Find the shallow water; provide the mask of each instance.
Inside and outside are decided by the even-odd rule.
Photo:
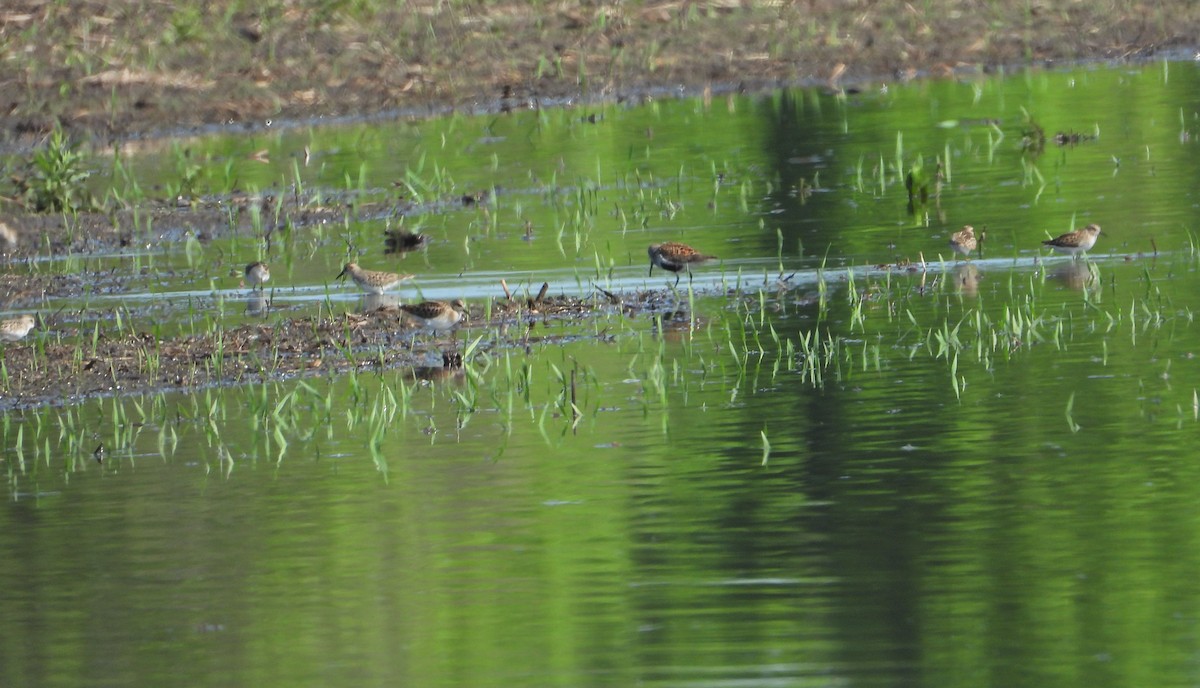
[[[211,194],[230,168],[241,188],[293,194],[353,195],[378,206],[370,220],[292,229],[270,249],[255,235],[161,244],[162,252],[89,259],[110,269],[152,267],[153,287],[65,301],[130,307],[136,327],[202,317],[229,324],[245,319],[246,292],[230,271],[261,257],[273,263],[271,319],[319,309],[357,310],[362,296],[332,281],[344,260],[419,275],[398,297],[499,298],[501,277],[516,291],[589,294],[592,283],[623,293],[672,285],[673,276],[647,276],[646,244],[677,239],[722,256],[667,297],[675,316],[602,310],[592,320],[515,323],[501,332],[469,327],[459,339],[483,344],[465,372],[389,370],[166,395],[132,395],[7,414],[0,423],[10,499],[0,513],[0,685],[661,685],[665,686],[920,685],[1193,685],[1200,597],[1189,583],[1198,561],[1200,483],[1191,452],[1197,430],[1196,294],[1198,66],[1174,64],[917,83],[842,99],[809,91],[753,96],[347,127],[185,141]],[[903,176],[917,155],[950,160],[940,198],[909,214]],[[1043,254],[1039,241],[1093,221],[1105,229],[1088,262]],[[1021,153],[1022,107],[1046,129],[1099,137],[1034,155]],[[945,241],[964,223],[987,229],[982,257],[954,262]],[[384,255],[382,231],[402,224],[431,236],[427,251]],[[169,154],[127,160],[136,179],[173,179],[178,161]],[[492,199],[465,208],[446,199],[496,186]],[[401,219],[399,193],[421,205]],[[66,327],[40,336],[87,337]],[[267,147],[269,164],[245,158]]]

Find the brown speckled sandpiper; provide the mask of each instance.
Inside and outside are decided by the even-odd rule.
[[[270,278],[270,270],[267,264],[263,262],[254,262],[247,265],[244,270],[245,283],[250,286],[252,290],[262,290],[264,285]]]
[[[695,249],[685,244],[676,242],[667,242],[659,244],[653,244],[648,247],[648,254],[651,262],[650,271],[648,276],[652,275],[653,267],[657,266],[663,269],[676,273],[676,287],[679,280],[679,272],[687,270],[690,279],[691,274],[690,267],[716,258],[716,256],[701,254]]]
[[[441,301],[426,301],[421,303],[401,305],[400,308],[424,327],[435,332],[444,332],[451,329],[467,316],[466,304],[459,298],[449,303]]]
[[[1042,243],[1058,252],[1075,256],[1089,250],[1095,245],[1097,238],[1102,232],[1099,224],[1090,224],[1081,229],[1061,235],[1053,239],[1043,241]]]
[[[7,319],[0,321],[0,341],[11,342],[15,342],[25,338],[28,334],[36,325],[36,320],[34,316],[30,314],[26,314],[15,318]]]
[[[952,249],[961,256],[966,257],[977,248],[977,239],[976,239],[973,226],[969,225],[964,225],[962,229],[951,236],[949,243]]]
[[[396,285],[415,276],[410,274],[400,274],[362,269],[357,263],[351,262],[345,264],[343,269],[336,279],[344,279],[347,275],[365,292],[373,294],[381,294]]]

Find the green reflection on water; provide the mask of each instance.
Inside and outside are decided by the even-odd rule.
[[[591,324],[535,323],[525,352],[525,323],[500,336],[468,374],[428,383],[393,370],[136,399],[125,397],[5,415],[2,428],[10,498],[0,523],[3,685],[154,683],[300,685],[358,682],[434,685],[826,684],[901,685],[1189,685],[1195,681],[1197,479],[1191,458],[1199,383],[1194,361],[1196,171],[1192,64],[921,83],[840,99],[813,93],[601,107],[598,124],[572,110],[212,139],[192,144],[212,166],[231,159],[242,184],[282,189],[304,145],[318,155],[302,173],[306,189],[363,188],[366,200],[394,199],[391,179],[453,179],[453,195],[504,184],[488,206],[430,208],[413,217],[436,241],[424,255],[383,259],[377,233],[392,219],[356,220],[283,243],[285,283],[322,285],[350,242],[386,266],[419,262],[429,282],[492,272],[567,266],[590,279],[643,279],[648,242],[681,238],[725,259],[709,271],[747,288],[736,294],[701,292],[691,316],[664,324],[608,311]],[[1035,258],[1041,238],[1094,220],[1106,228],[1090,263]],[[919,153],[927,163],[950,152],[941,196],[909,216],[902,172]],[[1019,145],[1022,106],[1051,131],[1099,132],[1099,139],[1023,157]],[[967,222],[988,231],[982,261],[951,263],[948,234]],[[255,241],[234,236],[204,247],[200,270],[219,272],[217,255],[249,253]],[[872,269],[924,255],[928,272]],[[578,422],[568,406],[570,371],[576,371]],[[268,165],[238,158],[271,147]],[[778,266],[799,276],[776,290]],[[762,432],[770,439],[770,463],[762,465]]]

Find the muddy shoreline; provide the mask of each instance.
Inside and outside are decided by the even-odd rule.
[[[42,306],[50,300],[136,289],[154,275],[42,274],[21,265],[38,257],[119,253],[185,237],[202,243],[224,232],[253,232],[253,217],[273,216],[290,228],[423,211],[472,202],[473,195],[433,199],[430,207],[406,207],[403,201],[353,207],[334,196],[319,207],[268,195],[142,202],[140,206],[40,214],[23,205],[15,163],[44,143],[56,126],[98,148],[138,139],[215,131],[431,116],[462,110],[501,113],[524,109],[818,85],[852,93],[918,77],[958,78],[1014,67],[1052,67],[1084,60],[1190,59],[1200,30],[1200,6],[1168,0],[1148,9],[1140,4],[1034,3],[1011,8],[962,0],[934,0],[915,7],[815,0],[795,4],[730,0],[531,6],[503,0],[481,5],[416,2],[399,7],[369,1],[332,11],[287,1],[250,11],[232,3],[125,3],[115,6],[83,0],[17,0],[0,11],[0,56],[8,71],[0,86],[0,151],[14,154],[0,187],[0,260],[8,267],[0,278],[0,311],[42,310],[39,328],[23,341],[1,344],[0,410],[68,403],[84,398],[338,374],[349,370],[408,368],[438,377],[461,369],[436,365],[452,344],[412,336],[410,325],[394,311],[294,317],[284,309],[269,311],[269,320],[165,339],[107,321],[105,312],[51,313]],[[555,323],[619,308],[630,316],[680,321],[665,291],[618,295],[619,305],[603,294],[526,303],[497,296],[492,318],[476,318],[454,346],[479,338],[477,352],[520,347],[556,334]],[[135,214],[160,229],[139,232]]]
[[[292,122],[431,116],[457,110],[503,112],[508,110],[728,90],[756,91],[799,84],[859,88],[922,76],[951,77],[1003,67],[1048,66],[1083,60],[1118,60],[1158,56],[1187,57],[1200,33],[1200,7],[1181,0],[1167,0],[1149,7],[1136,3],[981,3],[964,0],[932,0],[919,6],[815,0],[790,4],[749,0],[538,5],[504,1],[473,6],[419,1],[398,7],[369,1],[331,8],[286,2],[249,10],[228,1],[201,4],[132,2],[113,6],[81,0],[17,0],[0,13],[0,55],[10,76],[0,81],[0,145],[14,151],[38,144],[58,122],[76,136],[104,145],[115,140]]]
[[[395,306],[329,316],[286,317],[265,305],[262,322],[226,327],[218,325],[203,333],[161,339],[139,327],[116,333],[111,322],[95,328],[95,336],[88,336],[90,329],[70,321],[72,314],[44,316],[37,329],[21,342],[0,344],[0,412],[36,407],[66,405],[86,399],[135,394],[151,394],[292,379],[298,377],[326,377],[353,371],[378,372],[402,369],[410,379],[436,381],[464,376],[464,359],[509,349],[528,350],[580,335],[563,327],[580,319],[619,312],[630,318],[646,318],[664,331],[690,327],[690,317],[675,308],[667,292],[651,291],[621,295],[599,291],[587,297],[548,297],[540,300],[500,297],[491,302],[490,317],[484,318],[483,305],[470,305],[471,321],[452,334],[436,336],[422,331]]]

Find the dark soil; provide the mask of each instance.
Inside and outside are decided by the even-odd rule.
[[[76,403],[81,398],[118,394],[154,392],[285,379],[299,376],[330,375],[355,370],[409,369],[414,376],[435,379],[454,376],[461,368],[465,344],[480,337],[475,353],[510,347],[529,349],[580,335],[562,326],[603,311],[620,310],[630,317],[661,318],[664,330],[688,327],[688,316],[670,307],[671,302],[658,292],[636,294],[623,301],[600,291],[594,298],[498,299],[489,320],[482,321],[478,306],[471,321],[454,334],[436,336],[419,330],[394,307],[333,317],[276,318],[264,300],[264,324],[248,324],[198,335],[159,339],[146,332],[111,333],[108,324],[95,339],[74,337],[74,327],[66,338],[57,336],[58,323],[53,317],[20,343],[0,344],[0,411],[39,405]]]
[[[57,126],[95,144],[216,127],[261,127],[269,120],[417,116],[462,109],[497,112],[597,100],[819,84],[836,89],[924,76],[941,78],[1003,66],[1042,65],[1086,59],[1127,59],[1192,49],[1200,32],[1200,5],[1184,0],[1145,2],[927,0],[913,3],[878,3],[871,0],[727,0],[559,3],[493,2],[308,2],[276,0],[261,3],[70,0],[8,0],[0,11],[0,146],[25,156]],[[688,325],[687,315],[671,311],[664,293],[529,302],[502,299],[489,322],[474,321],[456,344],[413,334],[396,311],[294,318],[268,308],[269,324],[248,324],[214,333],[161,340],[143,332],[117,331],[97,313],[43,313],[43,323],[25,341],[0,345],[0,409],[72,401],[81,397],[331,374],[356,368],[411,367],[433,377],[455,374],[457,346],[481,336],[480,351],[559,337],[554,325],[595,310],[622,308],[632,315],[664,315],[664,329]],[[261,204],[266,242],[278,228],[410,211],[400,205],[351,208],[335,199],[326,207],[289,207],[283,198],[234,197],[176,204],[159,201],[136,212],[171,235],[134,233],[130,209],[39,215],[22,206],[19,180],[0,184],[0,261],[25,261],[39,255],[118,251],[189,235],[202,242],[220,231],[250,232],[249,204]],[[33,308],[51,298],[138,288],[153,275],[78,274],[74,276],[26,274],[0,276],[0,310]],[[102,325],[97,338],[62,335],[89,318]]]
[[[1043,64],[1093,58],[1119,59],[1193,47],[1200,32],[1200,5],[1186,0],[1135,1],[1035,0],[1031,2],[936,0],[908,3],[878,3],[873,0],[726,0],[619,2],[449,2],[430,0],[403,3],[268,1],[263,3],[72,0],[9,0],[0,11],[0,142],[33,145],[60,120],[68,129],[103,139],[218,125],[260,125],[269,120],[439,112],[454,108],[501,110],[581,99],[633,97],[663,89],[747,88],[819,83],[838,85],[987,69],[999,65]]]

